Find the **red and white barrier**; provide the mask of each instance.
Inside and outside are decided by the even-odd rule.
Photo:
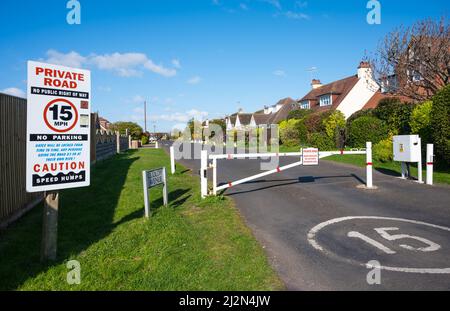
[[[432,144],[427,144],[426,163],[426,184],[431,185],[433,185],[433,174],[434,156],[433,154],[434,150],[434,145]]]
[[[210,167],[213,171],[213,187],[212,194],[216,196],[218,191],[251,181],[265,176],[281,172],[291,168],[299,166],[303,164],[303,152],[277,153],[259,153],[237,154],[228,154],[208,155],[206,151],[202,151],[201,156],[201,168],[200,172],[201,178],[201,189],[202,197],[207,196],[207,178],[208,160],[212,160],[212,164]],[[246,159],[247,158],[268,158],[271,157],[300,157],[299,161],[267,171],[234,181],[232,181],[220,186],[217,185],[217,176],[218,160]],[[366,154],[366,188],[373,188],[372,173],[372,144],[367,142],[365,150],[363,149],[348,151],[329,151],[319,152],[319,159],[333,155],[362,154]]]

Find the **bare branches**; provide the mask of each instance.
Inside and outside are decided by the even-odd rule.
[[[450,75],[450,28],[447,20],[444,17],[437,21],[430,19],[419,21],[410,27],[399,27],[388,34],[380,43],[377,50],[375,58],[371,60],[374,70],[376,79],[385,91],[412,98],[419,101],[428,99],[434,95],[437,91],[449,83]]]

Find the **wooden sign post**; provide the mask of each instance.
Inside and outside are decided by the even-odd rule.
[[[148,189],[163,184],[163,202],[164,206],[168,206],[167,184],[166,171],[165,167],[141,172],[143,175],[144,204],[145,202],[145,217],[149,218],[151,216]]]
[[[51,192],[45,192],[45,197],[43,217],[42,243],[41,248],[41,261],[52,260],[56,260],[57,252],[57,237],[58,217],[59,197],[59,193],[55,191]]]

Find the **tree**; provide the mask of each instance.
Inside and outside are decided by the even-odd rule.
[[[126,130],[128,129],[130,134],[134,140],[142,139],[141,138],[143,132],[142,127],[137,124],[138,123],[130,122],[124,122],[120,121],[112,124],[111,123],[110,129],[113,131],[119,131],[121,135],[122,134],[126,134]]]
[[[410,27],[400,27],[391,32],[381,41],[373,59],[370,62],[374,68],[376,81],[389,91],[394,93],[412,98],[418,101],[423,101],[429,99],[441,89],[450,82],[450,28],[446,19],[443,17],[440,21],[436,21],[429,19],[419,21]]]
[[[394,135],[400,134],[401,135],[409,134],[411,130],[410,127],[410,118],[414,105],[410,104],[403,103],[397,98],[386,98],[381,100],[378,105],[373,111],[373,115],[386,123],[390,132]]]

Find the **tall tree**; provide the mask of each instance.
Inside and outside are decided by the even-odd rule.
[[[389,33],[380,43],[374,57],[371,62],[375,72],[375,78],[387,91],[412,98],[419,101],[422,101],[430,98],[446,85],[450,83],[450,28],[447,19],[443,17],[438,21],[430,19],[419,21],[409,27],[400,27]]]
[[[122,134],[125,134],[128,128],[129,132],[133,139],[140,139],[143,133],[142,127],[137,124],[138,123],[130,122],[123,122],[119,121],[112,124],[111,123],[110,129],[113,131],[119,131],[121,135]]]

